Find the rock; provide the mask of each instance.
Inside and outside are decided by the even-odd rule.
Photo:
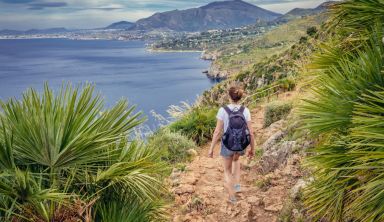
[[[303,150],[306,150],[310,148],[314,147],[315,143],[315,141],[311,140],[307,140],[303,142],[302,147]]]
[[[269,150],[285,136],[285,132],[284,132],[280,130],[281,131],[279,131],[275,133],[270,137],[267,140],[262,146],[262,148],[264,151],[268,151]]]
[[[292,213],[293,218],[295,218],[297,220],[302,216],[298,209],[294,209],[293,208]]]
[[[291,198],[294,199],[298,198],[299,195],[301,190],[307,186],[307,182],[302,179],[299,179],[296,184],[295,184],[291,190]]]
[[[174,187],[179,185],[180,184],[180,180],[176,178],[177,179],[173,179],[171,182],[171,185]]]
[[[198,152],[194,149],[191,149],[187,150],[188,155],[194,158],[194,157],[198,156]]]
[[[179,195],[186,194],[193,194],[195,191],[194,186],[186,184],[187,185],[183,185],[179,187],[177,187],[174,191],[174,193]]]
[[[286,163],[289,156],[292,152],[293,148],[296,144],[296,142],[294,141],[284,141],[283,143],[279,144],[277,144],[269,148],[263,154],[260,161],[261,169],[264,174],[271,172],[278,168],[280,166]],[[276,135],[272,138],[278,138],[279,134],[274,134]]]
[[[212,63],[208,71],[207,77],[213,79],[217,80],[221,80],[226,79],[229,75],[230,74],[226,71],[220,70],[218,66],[216,64]]]
[[[182,182],[184,184],[196,185],[196,183],[197,183],[199,179],[193,174],[189,174],[191,175],[188,175],[188,177],[185,177]]]
[[[259,206],[261,203],[261,202],[260,198],[253,196],[249,197],[248,196],[247,201],[248,203],[255,206]]]
[[[173,168],[172,172],[170,176],[171,179],[173,180],[179,178],[181,174],[181,171],[179,169]]]
[[[269,206],[268,206],[264,208],[264,210],[272,212],[278,212],[282,210],[283,206],[282,204],[274,204]]]
[[[201,55],[200,58],[204,60],[209,60],[213,61],[217,59],[218,55],[218,53],[216,52],[208,52],[204,50]]]

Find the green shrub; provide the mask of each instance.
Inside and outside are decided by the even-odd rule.
[[[318,30],[317,27],[313,26],[314,27],[309,27],[307,30],[307,35],[312,37],[317,34]]]
[[[283,102],[277,101],[279,102],[273,102],[268,104],[265,109],[264,120],[264,127],[268,127],[269,126],[273,123],[282,119],[286,117],[289,113],[292,108],[292,104],[291,103]]]
[[[185,135],[194,141],[199,145],[206,143],[207,141],[211,139],[216,123],[216,118],[217,108],[205,108],[195,107],[187,114],[180,119],[173,123],[169,126],[170,130],[175,132],[179,132]]]
[[[141,201],[140,205],[137,200],[113,200],[113,201],[100,204],[96,204],[96,212],[98,212],[95,222],[130,222],[153,221],[167,221],[167,215],[162,203],[154,201]]]
[[[280,86],[278,87],[284,91],[291,91],[296,87],[296,83],[294,78],[286,77],[288,78],[284,78],[277,81],[277,84]]]
[[[155,148],[159,148],[162,149],[162,159],[170,163],[177,163],[186,161],[189,157],[188,150],[196,148],[195,142],[178,132],[171,132],[169,129],[165,128],[160,130],[150,137],[148,141],[148,146]]]
[[[166,212],[163,208],[164,204],[156,200],[162,198],[165,189],[162,178],[165,173],[166,166],[159,158],[157,150],[144,147],[138,142],[128,141],[135,127],[141,123],[140,113],[135,114],[133,107],[123,100],[107,110],[104,106],[104,102],[100,94],[94,94],[94,86],[88,84],[76,87],[67,84],[56,94],[46,85],[40,95],[37,90],[31,89],[24,93],[20,100],[12,99],[7,102],[0,101],[1,110],[0,117],[0,221],[64,221],[79,221],[83,219],[87,221],[95,221],[94,216],[102,213],[95,209],[92,215],[87,215],[86,211],[90,211],[93,205],[97,206],[120,200],[130,201],[130,207],[135,205],[135,210],[146,219],[140,221],[160,221],[150,215],[159,215]],[[119,214],[123,218],[125,214]]]

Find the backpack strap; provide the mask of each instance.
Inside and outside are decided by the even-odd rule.
[[[240,113],[244,113],[245,107],[243,106],[241,106],[239,110]]]
[[[227,106],[223,106],[224,110],[226,111],[228,115],[232,114],[232,113],[231,109]]]

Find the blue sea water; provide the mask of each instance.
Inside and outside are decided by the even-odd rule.
[[[61,39],[19,39],[17,40],[0,40],[0,100],[6,100],[11,97],[19,97],[27,88],[31,87],[41,90],[45,81],[54,89],[59,89],[63,82],[71,82],[75,84],[90,82],[96,84],[96,90],[102,93],[108,106],[115,104],[120,98],[127,98],[130,104],[134,104],[148,116],[147,126],[154,128],[158,125],[150,113],[151,109],[165,116],[168,106],[184,101],[194,102],[198,95],[215,84],[201,72],[209,67],[209,62],[198,59],[201,53],[195,52],[149,52],[145,47],[145,43],[141,41],[75,40]]]

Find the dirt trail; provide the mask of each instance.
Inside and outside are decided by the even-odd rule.
[[[250,163],[244,157],[242,160],[242,176],[241,178],[242,192],[238,194],[238,202],[234,205],[227,203],[228,197],[223,186],[223,171],[219,154],[219,147],[216,147],[213,159],[207,157],[207,153],[209,148],[209,144],[201,148],[198,155],[187,167],[186,172],[180,172],[176,171],[170,176],[173,181],[173,192],[175,195],[175,204],[172,214],[172,221],[176,222],[187,221],[203,221],[214,222],[237,221],[241,222],[245,221],[270,222],[278,221],[279,214],[290,194],[290,190],[300,176],[301,176],[295,159],[291,158],[285,166],[269,174],[262,175],[257,160]],[[253,127],[256,135],[256,141],[259,146],[272,134],[277,130],[275,129],[263,129],[262,125],[263,121],[264,111],[264,107],[258,107],[251,111]]]

